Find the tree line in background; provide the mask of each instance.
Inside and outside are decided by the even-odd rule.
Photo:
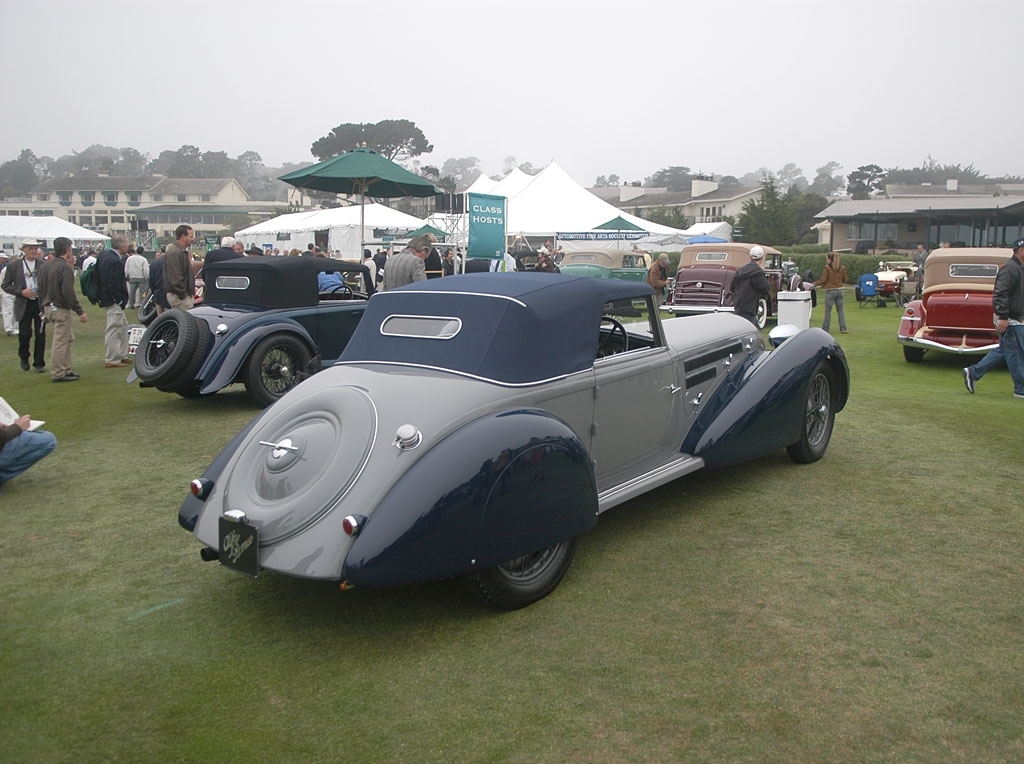
[[[633,186],[666,189],[671,192],[689,191],[694,180],[714,180],[723,189],[764,186],[761,200],[747,203],[733,224],[743,226],[745,238],[782,245],[796,244],[813,236],[814,216],[828,205],[827,197],[845,192],[855,199],[866,199],[889,184],[943,184],[954,179],[963,183],[1020,182],[1018,177],[987,178],[970,165],[942,165],[928,156],[921,167],[884,169],[875,164],[862,165],[844,177],[838,162],[830,162],[818,168],[810,182],[794,162],[774,172],[763,167],[740,177],[693,171],[685,166],[667,166],[641,181],[623,182],[616,173],[597,177],[595,187]],[[73,176],[146,177],[160,175],[176,178],[236,178],[253,200],[286,201],[288,187],[276,177],[312,163],[286,163],[279,167],[266,167],[259,153],[251,150],[232,158],[222,151],[203,151],[192,145],[163,151],[155,158],[130,147],[116,148],[97,144],[58,158],[38,157],[31,149],[23,149],[17,158],[0,164],[0,198],[24,196],[43,180]],[[411,121],[402,119],[367,123],[341,123],[311,144],[310,151],[319,161],[362,146],[408,167],[449,193],[466,189],[483,173],[477,156],[447,158],[440,166],[422,163],[419,157],[434,150],[423,131]],[[647,219],[676,227],[687,227],[678,208],[666,207],[645,211]],[[532,164],[509,156],[504,159],[501,176],[506,176],[516,167],[530,175],[536,172]],[[335,203],[332,195],[313,195],[324,207]]]
[[[279,175],[304,165],[286,164],[279,168],[266,167],[259,153],[247,150],[234,159],[221,151],[202,151],[194,145],[184,145],[178,149],[162,151],[155,159],[131,147],[118,148],[96,144],[81,151],[55,158],[37,155],[30,149],[23,149],[17,159],[0,164],[0,198],[25,196],[37,185],[43,181],[68,177],[97,177],[102,175],[146,178],[160,175],[175,178],[236,178],[253,200],[286,201],[288,185],[276,180]]]

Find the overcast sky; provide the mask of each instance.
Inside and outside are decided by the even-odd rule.
[[[156,154],[186,144],[231,155],[255,149],[267,165],[313,160],[309,146],[339,123],[407,119],[419,126],[435,149],[420,161],[440,166],[448,157],[478,156],[486,173],[497,174],[508,155],[539,168],[554,160],[584,186],[600,175],[617,174],[623,182],[642,180],[664,166],[683,165],[703,172],[736,175],[795,162],[810,181],[818,167],[835,160],[846,174],[860,165],[919,167],[928,155],[941,164],[972,164],[985,175],[1024,174],[1024,104],[1020,83],[1024,6],[1019,0],[754,1],[606,0],[376,0],[105,2],[15,0],[0,9],[7,44],[3,61],[1,161],[15,158],[22,147],[53,158],[98,143]]]

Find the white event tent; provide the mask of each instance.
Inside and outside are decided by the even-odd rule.
[[[344,259],[361,260],[361,243],[374,239],[374,229],[385,229],[403,231],[412,231],[424,225],[421,219],[377,203],[365,205],[364,221],[365,229],[360,234],[360,209],[358,205],[286,214],[271,219],[237,232],[234,237],[242,242],[247,249],[254,245],[264,249],[268,247],[289,250],[293,248],[305,250],[317,232],[327,231],[328,237],[327,249],[340,251]]]
[[[61,218],[53,216],[0,216],[0,247],[9,253],[20,248],[22,240],[33,238],[44,242],[47,247],[52,247],[53,239],[63,236],[71,239],[76,247],[89,246],[100,244],[105,247],[109,237],[71,223]]]
[[[683,232],[687,237],[704,236],[710,236],[722,238],[731,242],[732,234],[732,227],[729,223],[722,221],[716,222],[696,223],[688,228]]]
[[[615,249],[630,246],[634,237],[650,234],[666,235],[680,233],[678,229],[652,222],[627,213],[594,195],[574,180],[556,162],[551,162],[543,171],[532,177],[516,169],[489,193],[507,197],[507,213],[506,232],[509,237],[519,236],[556,238],[565,251],[585,249]],[[643,230],[616,232],[597,228],[619,216]]]

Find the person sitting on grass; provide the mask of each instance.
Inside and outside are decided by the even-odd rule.
[[[31,420],[27,414],[10,423],[0,423],[0,490],[7,481],[21,474],[37,462],[55,450],[57,443],[55,436],[51,432],[29,430]]]

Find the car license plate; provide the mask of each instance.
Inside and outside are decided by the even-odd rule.
[[[135,355],[139,344],[145,332],[146,327],[141,325],[131,325],[128,329],[128,349],[129,355]]]
[[[235,522],[222,517],[219,520],[219,536],[220,542],[219,559],[221,563],[227,567],[255,578],[258,573],[258,535],[257,528],[244,522]]]

